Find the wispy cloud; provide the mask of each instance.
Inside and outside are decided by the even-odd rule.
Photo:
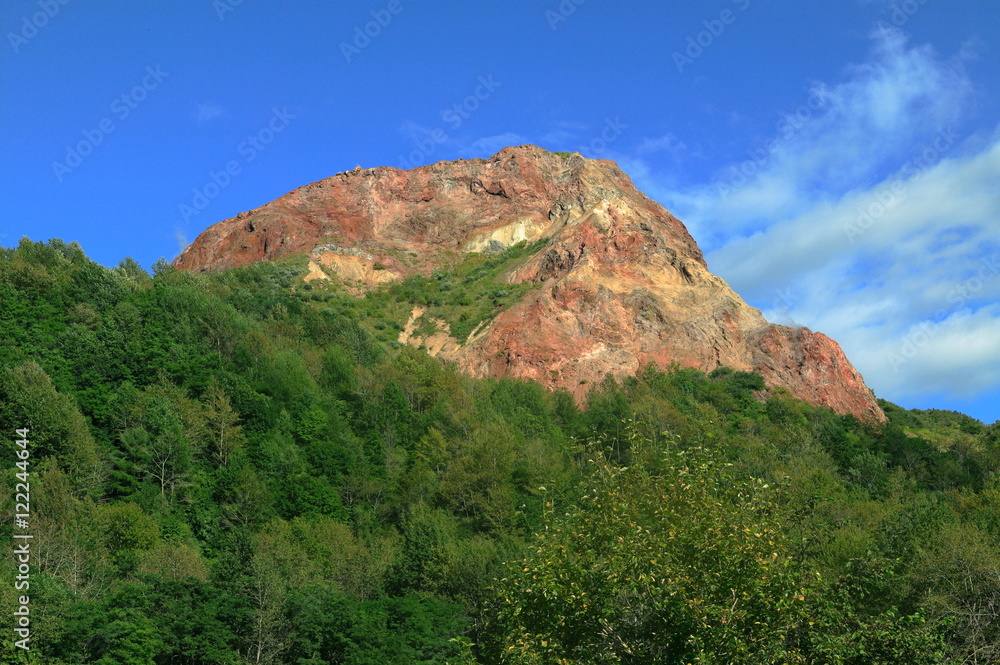
[[[432,163],[441,159],[448,159],[456,157],[471,158],[491,156],[506,146],[530,143],[529,138],[513,132],[507,132],[492,136],[478,137],[471,136],[466,132],[450,133],[443,127],[428,127],[408,120],[400,126],[399,131],[408,143],[407,151],[400,153],[400,168],[407,168]]]
[[[723,168],[712,182],[693,187],[670,186],[670,174],[637,168],[636,181],[685,221],[706,251],[710,266],[773,320],[795,320],[837,338],[877,393],[890,399],[943,393],[954,396],[1000,389],[1000,368],[1000,348],[1000,274],[990,273],[1000,249],[1000,135],[964,137],[956,130],[977,94],[962,65],[968,49],[955,58],[943,58],[928,47],[909,45],[900,30],[882,29],[874,33],[871,60],[849,69],[844,82],[812,84],[806,113],[790,112],[771,141],[750,151],[753,158]]]
[[[569,149],[569,146],[576,146],[587,132],[588,125],[577,122],[560,121],[553,123],[553,127],[539,137],[541,147],[553,150],[560,150]]]
[[[561,122],[554,123],[549,129],[537,135],[527,135],[512,131],[486,136],[477,136],[464,128],[460,131],[452,131],[445,126],[431,127],[407,120],[399,128],[399,132],[410,144],[410,151],[403,156],[412,154],[409,160],[409,165],[434,162],[444,154],[469,158],[490,156],[505,147],[514,145],[535,144],[550,150],[566,150],[571,151],[584,150],[595,135],[599,137],[602,127],[595,129],[585,124]],[[666,150],[667,146],[650,143],[650,150]]]
[[[467,142],[463,141],[459,141],[459,152],[470,157],[485,157],[494,154],[505,147],[515,145],[521,145],[533,142],[525,136],[512,132],[506,132],[498,135],[482,137]]]
[[[221,116],[224,114],[224,109],[220,106],[212,102],[207,102],[209,103],[198,104],[196,112],[196,120],[198,124],[203,124]]]
[[[665,153],[676,160],[683,153],[688,152],[688,146],[673,133],[668,133],[662,136],[654,138],[646,138],[636,147],[635,151],[640,155],[646,155],[654,153]]]

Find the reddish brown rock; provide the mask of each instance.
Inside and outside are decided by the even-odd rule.
[[[311,255],[310,279],[322,278],[324,271],[346,272],[369,286],[431,267],[454,253],[499,250],[522,240],[547,239],[543,247],[509,277],[511,282],[537,282],[541,287],[458,344],[434,344],[434,351],[476,376],[512,375],[571,390],[579,398],[606,374],[631,375],[650,362],[662,367],[675,363],[709,371],[720,365],[759,372],[771,386],[783,386],[802,399],[868,420],[885,420],[872,394],[835,341],[819,333],[770,324],[708,269],[701,252],[681,222],[638,190],[614,162],[556,155],[532,145],[504,149],[492,158],[440,163],[407,171],[391,168],[357,169],[300,188],[260,208],[210,227],[175,260],[179,269],[220,270],[303,252]]]

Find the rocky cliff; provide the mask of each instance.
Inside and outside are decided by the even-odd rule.
[[[801,399],[867,420],[885,420],[874,397],[836,342],[821,333],[769,324],[758,311],[745,303],[721,278],[711,274],[697,245],[679,220],[640,192],[614,162],[553,153],[531,146],[506,148],[491,158],[443,162],[406,171],[388,167],[354,170],[302,187],[268,204],[210,227],[174,261],[178,268],[211,272],[293,254],[309,255],[309,280],[335,276],[361,290],[433,268],[463,253],[498,251],[521,241],[541,241],[535,255],[507,276],[510,281],[538,284],[525,297],[462,340],[450,340],[444,328],[433,342],[404,330],[400,340],[423,345],[475,376],[517,375],[571,390],[579,399],[606,374],[631,375],[650,362],[662,367],[675,363],[709,371],[720,365],[759,372],[771,386],[783,386]]]

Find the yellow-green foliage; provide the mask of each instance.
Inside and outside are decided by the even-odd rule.
[[[506,663],[682,663],[755,663],[792,662],[785,638],[805,616],[805,588],[793,567],[776,517],[777,489],[759,480],[740,478],[731,465],[701,446],[681,450],[676,441],[656,446],[632,432],[629,436],[631,463],[624,465],[614,462],[600,443],[590,446],[586,476],[579,501],[567,509],[548,503],[544,524],[525,558],[515,563],[497,585],[495,655]]]

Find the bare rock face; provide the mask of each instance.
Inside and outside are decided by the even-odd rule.
[[[614,162],[554,154],[533,146],[506,148],[491,158],[439,163],[407,171],[391,168],[357,169],[300,188],[262,207],[210,227],[174,261],[178,268],[212,272],[293,254],[309,254],[309,280],[334,274],[367,288],[430,268],[456,253],[497,251],[524,240],[547,240],[531,258],[508,276],[511,282],[532,282],[541,286],[463,340],[426,346],[474,376],[517,376],[568,389],[580,399],[607,374],[628,375],[651,363],[664,368],[674,363],[709,371],[721,365],[760,373],[769,385],[784,387],[803,400],[872,422],[886,419],[874,397],[836,342],[820,333],[770,324],[707,268],[702,253],[681,222],[638,190]]]

